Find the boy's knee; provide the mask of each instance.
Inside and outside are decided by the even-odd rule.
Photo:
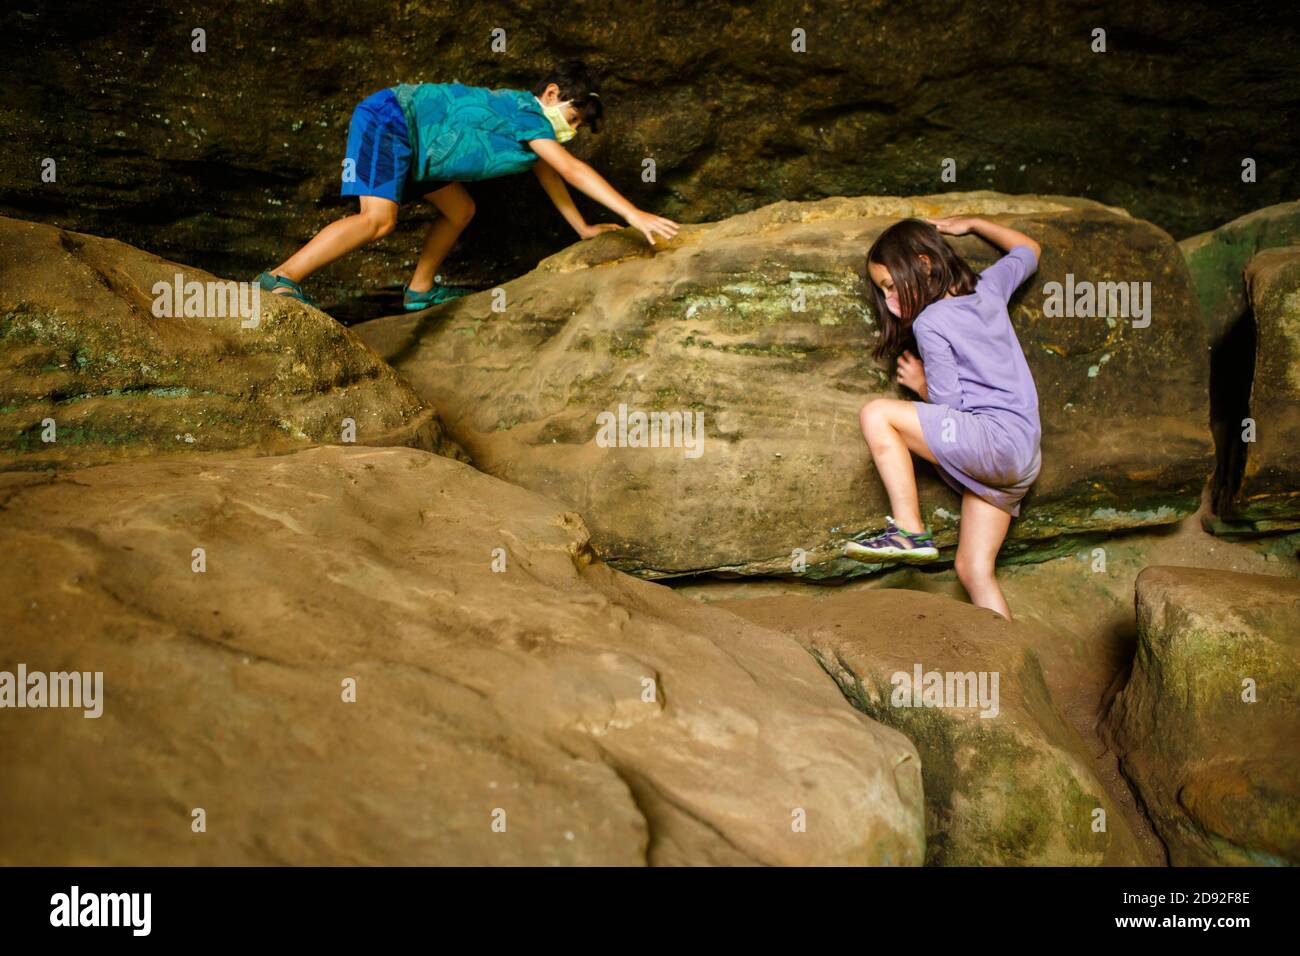
[[[459,203],[446,214],[450,222],[458,229],[464,229],[470,222],[476,213],[476,206],[472,198],[467,197],[463,203]]]
[[[361,213],[370,229],[372,239],[382,238],[392,233],[396,229],[397,219],[395,212],[377,211],[372,210]]]

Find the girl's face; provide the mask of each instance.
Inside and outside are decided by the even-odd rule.
[[[873,262],[869,264],[869,271],[872,282],[876,285],[884,296],[888,310],[896,317],[901,317],[897,289],[887,268],[881,264]]]

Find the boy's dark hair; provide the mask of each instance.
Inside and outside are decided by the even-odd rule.
[[[535,86],[532,92],[540,98],[549,84],[554,83],[559,87],[561,101],[571,101],[581,118],[583,127],[588,128],[594,133],[599,132],[603,111],[600,95],[600,84],[581,60],[571,60],[554,67],[548,75]]]
[[[956,296],[974,293],[977,279],[970,267],[944,240],[936,227],[919,219],[905,219],[891,226],[879,235],[867,253],[868,282],[872,304],[881,327],[881,335],[874,351],[875,357],[899,355],[912,336],[911,324],[927,306],[951,292]],[[895,317],[887,307],[884,294],[870,279],[870,263],[884,266],[889,272],[897,292],[900,317]],[[929,260],[929,266],[921,259],[922,255]]]

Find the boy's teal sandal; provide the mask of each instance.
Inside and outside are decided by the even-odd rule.
[[[261,289],[292,298],[314,307],[315,303],[303,291],[300,285],[295,281],[283,276],[274,275],[264,271],[258,276],[257,281]],[[276,293],[275,289],[284,289],[288,291]]]
[[[905,563],[923,563],[936,560],[940,554],[929,532],[912,533],[899,529],[891,515],[887,515],[887,527],[884,532],[868,537],[866,532],[846,543],[843,550],[844,556],[867,562],[879,562],[898,561]]]
[[[434,285],[428,290],[422,291],[413,291],[407,285],[403,285],[403,306],[406,311],[416,311],[440,304],[451,299],[470,295],[476,290],[460,287],[444,285],[436,281]]]

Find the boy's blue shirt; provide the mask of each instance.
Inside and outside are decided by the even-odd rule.
[[[407,121],[413,156],[411,178],[417,181],[476,181],[522,172],[532,167],[538,157],[528,146],[529,139],[556,139],[553,128],[533,94],[515,90],[496,90],[453,83],[445,84],[402,84],[392,88]]]

